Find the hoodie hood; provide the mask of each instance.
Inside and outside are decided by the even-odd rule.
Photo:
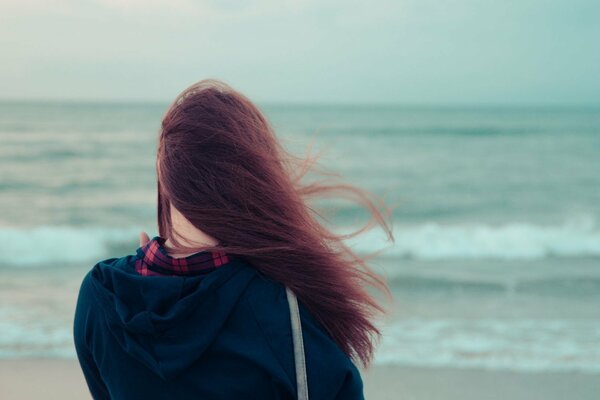
[[[199,359],[218,335],[256,273],[255,269],[243,259],[235,258],[219,268],[206,274],[189,276],[141,276],[134,267],[140,256],[139,250],[137,255],[97,263],[91,271],[91,284],[110,331],[124,351],[141,362],[165,380],[173,379]]]

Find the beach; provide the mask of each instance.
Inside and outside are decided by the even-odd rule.
[[[386,248],[372,266],[386,277],[396,303],[383,305],[391,311],[382,328],[383,335],[375,353],[373,369],[364,373],[365,391],[368,399],[592,399],[600,393],[600,211],[600,134],[600,113],[597,109],[504,107],[437,107],[310,105],[271,105],[264,108],[285,145],[296,154],[303,154],[315,131],[322,165],[350,182],[387,198],[388,205],[396,207],[393,214],[395,244],[386,241],[381,230],[368,231],[347,243],[361,255]],[[81,104],[0,102],[0,171],[10,171],[0,183],[0,301],[0,399],[89,398],[75,355],[72,333],[74,308],[82,278],[99,260],[135,254],[140,230],[156,235],[155,133],[166,104]],[[351,233],[366,222],[366,213],[355,204],[325,202],[321,211],[331,211],[330,222],[343,233]]]
[[[362,372],[365,388],[365,398],[371,400],[436,400],[441,399],[482,400],[509,399],[513,400],[528,399],[576,399],[580,400],[597,399],[600,391],[600,374],[589,374],[564,372],[556,373],[519,373],[510,371],[444,368],[411,368],[395,366],[375,366],[367,371]],[[41,359],[0,360],[0,398],[26,400],[43,398],[47,400],[70,400],[91,398],[76,360]]]

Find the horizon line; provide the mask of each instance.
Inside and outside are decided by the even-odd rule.
[[[354,101],[287,100],[251,100],[258,105],[263,106],[333,107],[371,107],[426,108],[584,108],[591,109],[600,108],[600,103],[550,102],[517,101],[511,102],[494,102],[490,101],[468,102],[459,101],[453,102],[398,101],[394,102]],[[0,97],[0,104],[40,104],[89,105],[167,105],[174,100],[148,99],[126,99],[60,98],[6,98]]]

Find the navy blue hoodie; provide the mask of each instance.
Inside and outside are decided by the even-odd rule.
[[[290,315],[284,286],[263,275],[243,258],[234,258],[222,266],[207,273],[184,276],[145,276],[136,271],[136,265],[144,255],[141,247],[134,254],[100,261],[87,273],[81,285],[75,313],[74,338],[78,358],[92,396],[99,399],[296,399],[296,388]],[[307,310],[299,298],[299,304],[306,357],[309,399],[363,399],[363,383],[358,369]]]

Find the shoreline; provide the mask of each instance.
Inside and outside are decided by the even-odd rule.
[[[466,400],[525,399],[555,399],[576,398],[581,400],[596,399],[600,390],[600,374],[591,374],[576,372],[520,372],[496,370],[410,367],[389,365],[376,365],[366,371],[361,371],[365,387],[365,398],[371,400],[421,400],[456,399]],[[91,398],[77,360],[67,359],[9,359],[0,361],[0,399],[53,399],[70,400]]]

